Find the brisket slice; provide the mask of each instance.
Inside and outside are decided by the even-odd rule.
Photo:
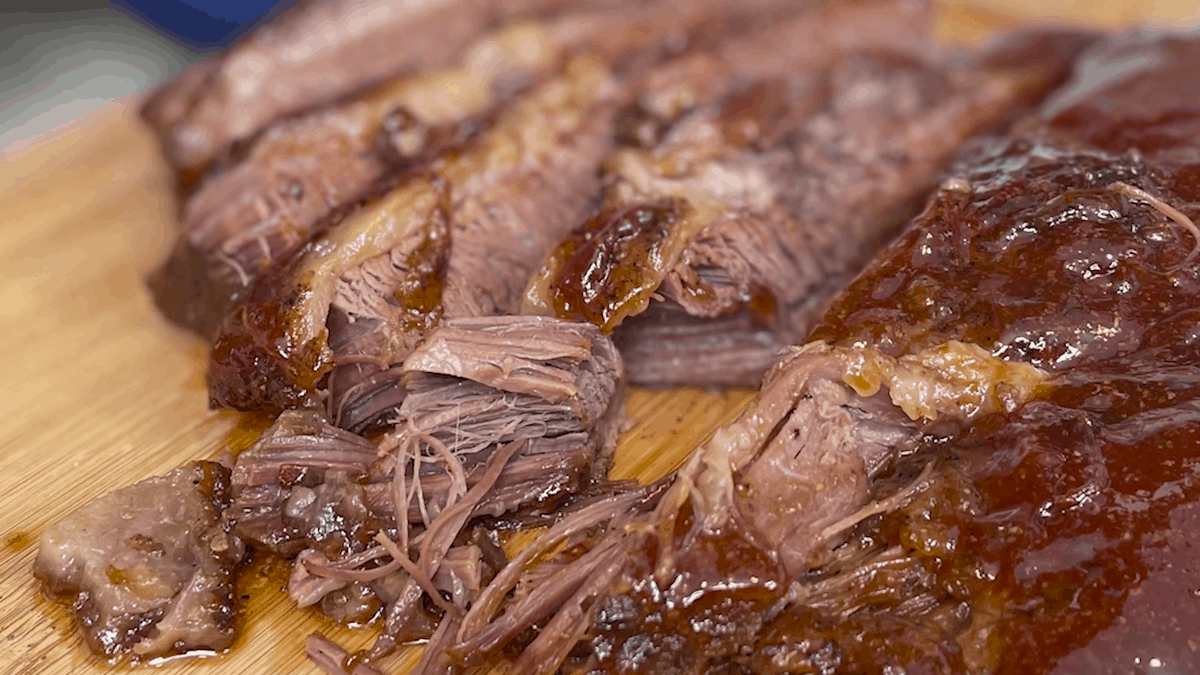
[[[167,160],[188,177],[228,152],[231,145],[248,140],[276,120],[336,101],[403,74],[439,68],[453,61],[471,41],[489,29],[521,17],[551,18],[569,11],[603,12],[616,16],[659,6],[690,17],[692,23],[704,19],[719,20],[726,16],[746,16],[786,6],[781,0],[754,0],[738,3],[710,0],[658,3],[651,0],[482,0],[306,0],[224,51],[160,88],[143,104],[142,115],[160,135]]]
[[[931,673],[1125,673],[1141,664],[1186,673],[1200,668],[1194,641],[1200,610],[1189,590],[1195,587],[1196,504],[1200,502],[1200,378],[1196,350],[1200,269],[1195,261],[1199,106],[1193,94],[1200,82],[1200,40],[1165,36],[1140,47],[1086,54],[1087,61],[1144,63],[1140,72],[1100,82],[1018,125],[1012,136],[980,139],[962,151],[923,213],[833,302],[814,330],[815,339],[774,368],[748,412],[695,452],[648,516],[619,519],[576,562],[551,560],[556,574],[580,572],[568,603],[561,587],[543,587],[496,617],[510,572],[501,572],[465,618],[451,655],[464,661],[515,636],[531,621],[546,627],[524,650],[516,667],[557,667],[581,636],[588,649],[574,651],[592,671],[704,672],[718,663],[739,673],[877,672],[886,667]]]
[[[1076,35],[1050,34],[1021,37],[965,64],[934,65],[899,52],[838,50],[820,44],[827,61],[809,62],[787,74],[742,83],[717,103],[684,116],[649,147],[623,146],[607,163],[605,202],[597,214],[558,246],[531,284],[525,310],[591,320],[616,334],[633,382],[655,385],[686,384],[752,385],[786,346],[800,339],[824,302],[854,274],[891,235],[935,180],[959,144],[973,133],[1007,121],[1065,78],[1071,57],[1086,40]],[[737,362],[735,369],[691,365],[715,358],[717,363]]]
[[[231,144],[251,138],[275,120],[353,94],[404,73],[442,67],[451,62],[476,37],[498,23],[525,14],[560,12],[571,4],[555,0],[540,0],[534,3],[485,0],[373,0],[367,2],[306,0],[214,57],[156,91],[143,106],[142,115],[160,135],[167,160],[178,169],[194,174],[222,155]],[[597,0],[594,6],[620,5],[620,0]]]
[[[151,478],[91,501],[43,532],[34,572],[52,595],[68,597],[74,605],[76,620],[89,647],[98,654],[113,657],[130,656],[136,660],[195,652],[223,652],[234,640],[234,580],[246,549],[221,516],[230,499],[229,470],[213,462],[195,462],[160,477]]]

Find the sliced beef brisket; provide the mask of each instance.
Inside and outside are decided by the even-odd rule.
[[[617,334],[633,381],[645,384],[752,384],[786,346],[801,338],[820,306],[887,240],[968,135],[1008,120],[1066,77],[1070,58],[1086,39],[1071,34],[1024,37],[966,65],[935,66],[903,53],[817,43],[792,72],[734,84],[718,102],[683,116],[649,147],[623,146],[607,162],[605,201],[599,212],[558,247],[531,283],[525,310],[588,319]],[[694,368],[692,364],[723,348],[737,348],[738,369]],[[840,8],[847,23],[858,17],[850,9]],[[1013,67],[1014,53],[1027,56],[1020,67]]]
[[[709,7],[713,0],[697,0],[675,7],[635,0],[614,1],[611,7],[596,9],[587,3],[573,11],[513,22],[471,42],[455,65],[412,73],[303,115],[279,119],[198,181],[183,210],[183,234],[172,257],[150,279],[160,305],[170,317],[209,338],[228,309],[264,271],[287,260],[316,234],[334,225],[370,192],[377,192],[395,175],[462,145],[492,121],[500,108],[521,92],[555,74],[566,55],[591,54],[614,63],[627,75],[638,71],[684,35],[730,31],[747,10],[733,6]]]
[[[71,598],[84,639],[94,652],[111,657],[131,656],[137,660],[195,652],[223,652],[234,640],[234,580],[245,551],[241,540],[228,531],[229,523],[222,518],[230,498],[230,470],[211,462],[195,462],[161,477],[151,478],[93,500],[43,532],[34,572],[51,594]]]
[[[440,68],[453,61],[471,41],[490,29],[520,18],[550,19],[568,12],[592,12],[610,16],[633,15],[650,10],[665,10],[691,24],[719,22],[729,17],[743,18],[786,7],[789,3],[773,0],[728,3],[723,0],[687,0],[667,3],[641,0],[305,0],[226,50],[161,87],[143,104],[142,115],[161,136],[164,153],[172,165],[191,176],[229,151],[230,146],[252,138],[273,122],[352,95],[404,74]],[[664,12],[660,22],[670,23],[674,17]]]
[[[472,519],[551,507],[604,477],[623,417],[623,371],[617,349],[593,325],[540,317],[511,316],[448,320],[405,360],[400,376],[410,394],[390,415],[396,430],[377,445],[329,424],[313,411],[286,411],[256,445],[239,456],[233,475],[233,502],[228,514],[242,538],[286,555],[298,555],[289,591],[298,603],[343,613],[347,606],[386,612],[385,635],[375,655],[425,624],[418,610],[421,596],[439,583],[447,584],[454,604],[465,609],[481,587],[478,571],[482,553],[461,546],[488,547],[487,542],[460,543]]]
[[[188,72],[187,77],[163,87],[145,103],[141,114],[162,136],[164,154],[176,168],[195,173],[219,157],[233,143],[246,140],[276,120],[363,90],[403,73],[441,67],[453,61],[470,42],[496,23],[524,14],[561,11],[569,4],[556,0],[508,3],[491,0],[372,0],[368,2],[306,0],[215,57]]]
[[[1028,118],[1011,137],[980,139],[962,152],[924,212],[836,299],[815,328],[816,338],[773,369],[751,409],[694,453],[649,514],[615,520],[581,558],[549,562],[555,575],[578,571],[570,600],[523,612],[531,603],[518,599],[493,620],[515,571],[501,573],[464,619],[451,656],[467,662],[532,621],[547,627],[524,649],[515,666],[549,672],[570,655],[591,671],[705,672],[718,664],[740,673],[869,672],[896,666],[910,673],[1125,673],[1141,664],[1189,673],[1200,665],[1192,640],[1200,608],[1187,600],[1198,576],[1190,554],[1200,493],[1200,430],[1194,341],[1200,273],[1192,251],[1200,249],[1193,220],[1200,192],[1195,176],[1199,40],[1165,36],[1140,47],[1084,57],[1144,64],[1138,73],[1098,83],[1041,117]],[[561,599],[565,589],[545,585],[533,593]]]
[[[606,69],[593,59],[570,61],[561,75],[516,101],[489,131],[458,152],[431,166],[429,173],[413,177],[306,247],[291,265],[260,280],[246,302],[227,318],[211,354],[209,380],[212,402],[229,408],[277,410],[317,400],[324,375],[339,366],[332,379],[335,411],[341,406],[341,392],[353,389],[371,373],[401,360],[439,316],[466,316],[504,311],[515,304],[525,277],[552,242],[587,205],[595,191],[595,168],[610,145],[612,81]],[[398,312],[412,319],[397,323],[388,322]]]
[[[187,199],[183,212],[183,234],[171,258],[149,279],[159,304],[170,317],[210,338],[225,313],[267,269],[287,262],[297,250],[322,231],[337,224],[371,188],[378,190],[385,177],[466,141],[522,80],[550,67],[562,48],[541,24],[519,24],[476,41],[457,66],[398,80],[345,103],[275,124],[259,136],[240,161],[225,170],[210,172]]]

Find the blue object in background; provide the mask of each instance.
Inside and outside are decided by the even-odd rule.
[[[132,15],[174,40],[199,51],[207,51],[225,47],[239,37],[297,2],[291,0],[113,0],[113,5]]]

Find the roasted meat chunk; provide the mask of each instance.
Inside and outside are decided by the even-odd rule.
[[[569,661],[591,672],[852,673],[900,670],[923,673],[1126,673],[1144,664],[1170,672],[1194,672],[1200,665],[1193,638],[1200,610],[1191,591],[1200,575],[1194,559],[1200,499],[1200,371],[1196,367],[1200,233],[1193,220],[1199,198],[1200,40],[1167,35],[1132,44],[1100,44],[1080,60],[1112,66],[1019,124],[1011,135],[980,138],[959,152],[927,206],[822,314],[809,341],[772,369],[747,413],[699,447],[658,496],[618,512],[583,545],[557,557],[544,555],[568,535],[553,528],[482,590],[442,659],[467,664],[515,639],[523,648],[514,668],[548,674]],[[548,581],[525,593],[505,597],[521,576]]]
[[[94,652],[107,656],[146,659],[200,651],[219,652],[229,647],[234,638],[234,580],[246,549],[222,516],[230,498],[230,473],[224,466],[209,462],[195,462],[160,477],[152,478],[98,498],[43,531],[34,572],[51,594],[71,599],[85,641]]]
[[[833,38],[798,41],[792,69],[734,80],[713,105],[697,108],[651,136],[617,149],[606,164],[604,201],[598,212],[553,251],[531,282],[524,311],[591,320],[614,334],[635,384],[753,385],[788,345],[800,340],[825,301],[851,278],[918,205],[956,149],[968,136],[1011,119],[1066,77],[1072,57],[1088,38],[1070,34],[1038,34],[1015,38],[965,64],[936,65],[915,55],[850,40],[842,46]],[[854,34],[864,7],[835,5],[810,20]]]

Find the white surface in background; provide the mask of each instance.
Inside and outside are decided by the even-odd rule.
[[[4,18],[7,25],[0,29],[0,45],[5,45],[0,63],[0,154],[18,149],[26,141],[60,128],[118,98],[143,91],[168,78],[202,57],[159,36],[129,17],[114,10],[92,10],[54,15],[9,15]]]

